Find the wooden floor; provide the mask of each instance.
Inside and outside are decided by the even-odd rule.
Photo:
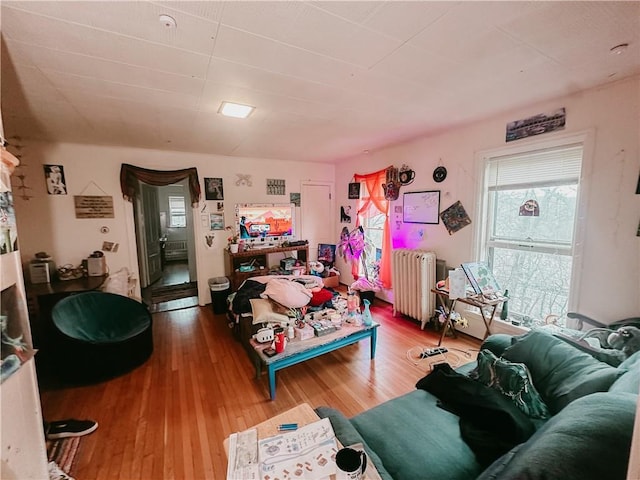
[[[392,317],[392,306],[377,300],[371,310],[380,326],[375,360],[369,360],[369,342],[365,341],[288,368],[277,373],[277,399],[270,402],[266,375],[257,381],[252,363],[229,329],[224,315],[214,315],[210,306],[154,314],[154,352],[149,361],[129,374],[98,385],[63,389],[41,390],[43,416],[50,420],[73,417],[94,419],[100,423],[97,431],[83,438],[77,463],[72,473],[78,480],[125,479],[225,479],[227,465],[222,443],[230,433],[244,429],[303,402],[312,406],[329,405],[351,416],[414,389],[415,382],[428,372],[428,364],[417,365],[407,360],[407,351],[421,346],[430,347],[438,343],[435,332],[423,331],[411,320]],[[465,363],[475,358],[479,341],[459,335],[457,340],[447,336],[444,344]],[[453,347],[470,352],[468,357]]]

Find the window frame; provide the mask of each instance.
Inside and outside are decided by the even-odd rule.
[[[372,238],[369,234],[369,230],[374,230],[380,232],[381,241],[383,241],[384,235],[384,220],[386,220],[386,214],[378,210],[374,203],[371,203],[369,207],[369,211],[363,213],[359,215],[360,219],[360,223],[365,233],[366,238]],[[358,211],[361,203],[365,203],[368,199],[370,195],[367,188],[366,182],[363,181],[360,188],[361,196],[358,203]],[[380,228],[374,227],[370,227],[369,225],[371,218],[380,216],[384,219]],[[365,276],[365,272],[363,262],[359,260],[358,265],[358,276]],[[383,245],[377,246],[373,244],[375,254],[376,249],[382,249]],[[371,210],[375,210],[377,213],[371,217],[369,214]],[[368,263],[372,263],[370,258]]]
[[[589,180],[593,158],[595,132],[591,129],[569,134],[559,134],[547,139],[531,139],[502,147],[477,151],[475,157],[475,173],[478,180],[475,184],[476,218],[472,248],[472,258],[476,261],[488,261],[488,249],[490,233],[488,229],[488,215],[491,215],[491,206],[489,200],[489,189],[486,164],[488,160],[495,157],[522,154],[539,150],[561,148],[573,144],[581,144],[583,150],[578,195],[576,202],[575,224],[573,234],[573,245],[568,247],[562,254],[566,254],[572,257],[572,269],[569,294],[567,304],[567,311],[578,311],[580,303],[580,283],[583,259],[585,224],[586,213],[590,187]],[[537,242],[537,246],[546,253],[559,253],[555,247],[544,246],[541,242]],[[530,251],[530,247],[522,245],[521,250]],[[499,246],[497,242],[493,242],[493,247]],[[514,248],[511,243],[509,247]]]

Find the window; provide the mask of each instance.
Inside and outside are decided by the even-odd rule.
[[[367,259],[367,265],[370,274],[375,266],[375,262],[380,260],[383,244],[384,227],[386,219],[386,215],[380,212],[372,201],[366,210],[361,213],[361,224],[364,230],[366,239],[369,241],[372,251],[367,253],[370,255]],[[365,275],[364,267],[360,261],[358,275]],[[366,196],[366,184],[362,184],[361,190]]]
[[[520,320],[527,326],[537,323],[549,314],[563,315],[567,312],[570,294],[575,241],[574,237],[583,147],[581,143],[548,149],[488,158],[485,165],[484,214],[479,246],[481,255],[489,263],[500,286],[509,290],[509,312],[511,316]]]
[[[173,228],[182,228],[186,227],[186,213],[185,200],[183,196],[168,196],[169,204],[169,215],[170,219],[169,226]]]

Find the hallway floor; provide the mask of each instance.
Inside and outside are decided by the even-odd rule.
[[[198,305],[198,296],[190,296],[165,302],[153,303],[152,298],[152,292],[154,288],[189,283],[189,270],[187,261],[172,261],[165,264],[162,277],[147,288],[142,289],[142,297],[152,313],[175,310],[192,307]]]

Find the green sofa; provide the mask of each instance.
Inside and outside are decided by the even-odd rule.
[[[473,479],[624,479],[626,475],[640,382],[640,351],[616,367],[606,364],[557,337],[542,331],[533,331],[521,336],[493,335],[481,345],[503,359],[527,365],[533,385],[549,408],[551,415],[547,420],[532,419],[533,428],[529,437],[490,463],[482,462],[461,436],[461,417],[438,405],[439,398],[420,388],[348,419],[338,411],[329,407],[316,408],[319,417],[329,417],[337,436],[343,445],[361,443],[383,479],[407,480],[430,479],[464,480]],[[456,372],[468,376],[476,364],[460,367]]]

